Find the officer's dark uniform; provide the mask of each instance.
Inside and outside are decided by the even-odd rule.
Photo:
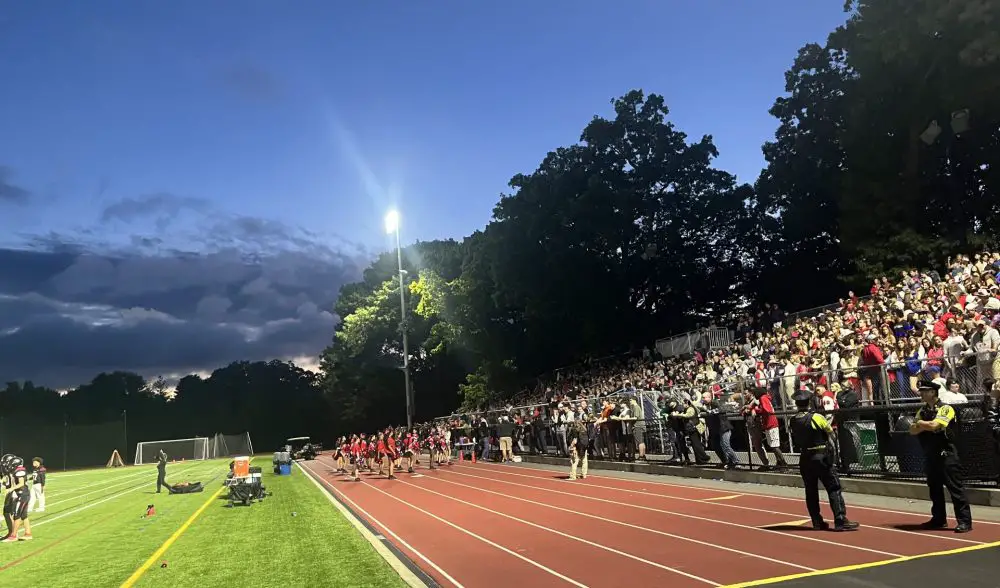
[[[921,384],[919,388],[924,403],[917,415],[918,422],[937,423],[941,426],[936,431],[924,430],[916,422],[911,427],[911,434],[917,435],[924,453],[926,478],[932,505],[932,518],[922,526],[928,529],[939,529],[947,526],[946,508],[944,491],[946,487],[950,495],[958,523],[955,530],[958,534],[972,530],[971,509],[965,496],[958,455],[954,440],[956,414],[954,408],[941,402],[938,398],[938,388],[932,384]]]
[[[814,528],[825,530],[830,528],[823,518],[819,500],[818,483],[822,483],[827,491],[834,516],[834,530],[839,531],[852,531],[857,529],[860,525],[847,519],[846,507],[829,445],[833,431],[827,420],[820,414],[810,409],[810,400],[812,396],[808,391],[798,391],[793,398],[799,411],[791,420],[791,432],[794,444],[800,449],[799,469],[804,484],[806,505]]]

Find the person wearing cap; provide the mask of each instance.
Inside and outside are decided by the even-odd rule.
[[[917,436],[924,452],[927,483],[932,504],[931,519],[922,525],[924,529],[941,529],[947,527],[947,522],[944,488],[950,493],[957,523],[955,533],[965,533],[972,530],[971,510],[965,495],[963,482],[961,478],[961,467],[954,439],[955,421],[956,413],[953,407],[942,402],[939,398],[939,387],[931,383],[921,382],[918,386],[923,404],[909,430],[910,434]]]
[[[806,505],[814,528],[818,530],[829,530],[830,526],[823,518],[819,500],[818,484],[822,483],[828,493],[831,509],[834,515],[834,530],[842,532],[856,530],[860,526],[847,518],[846,508],[830,447],[833,431],[829,422],[824,416],[811,408],[813,395],[807,390],[799,390],[793,397],[798,411],[791,421],[791,434],[795,446],[800,448],[799,470],[804,484]]]

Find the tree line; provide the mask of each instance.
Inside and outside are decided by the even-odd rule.
[[[802,46],[785,76],[785,91],[769,111],[779,122],[774,139],[762,145],[766,166],[754,184],[743,184],[713,163],[719,153],[710,136],[691,139],[671,122],[664,97],[635,89],[612,101],[612,112],[587,122],[577,143],[552,150],[533,172],[514,175],[486,227],[463,239],[416,243],[403,251],[417,420],[445,414],[459,405],[476,406],[511,393],[542,372],[717,321],[727,322],[753,304],[769,302],[794,310],[830,303],[848,289],[866,290],[869,278],[909,267],[941,266],[951,254],[993,244],[1000,225],[1000,104],[994,99],[1000,86],[1000,7],[972,0],[848,0],[843,23],[823,43]],[[396,256],[390,251],[373,261],[359,282],[343,287],[335,310],[342,319],[322,356],[323,386],[342,427],[373,427],[405,419]]]
[[[137,442],[212,436],[216,433],[232,434],[249,432],[256,451],[275,451],[288,437],[308,435],[328,443],[332,442],[332,412],[316,374],[289,363],[275,360],[268,362],[236,362],[215,370],[207,379],[193,374],[182,378],[172,391],[163,379],[148,381],[138,374],[130,372],[101,373],[85,384],[63,393],[28,382],[9,382],[0,392],[0,453],[16,453],[24,457],[43,456],[51,468],[92,466],[107,462],[113,451],[117,449],[127,464],[133,461]]]

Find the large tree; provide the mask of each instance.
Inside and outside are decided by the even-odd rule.
[[[950,253],[992,238],[998,228],[1000,176],[996,164],[1000,157],[1000,106],[994,98],[1000,86],[1000,8],[997,3],[974,0],[851,0],[846,3],[847,21],[830,35],[825,46],[807,45],[786,76],[788,97],[779,98],[771,112],[781,121],[775,141],[764,146],[768,166],[758,182],[758,195],[766,209],[781,220],[772,243],[772,273],[762,281],[777,295],[804,301],[811,291],[821,293],[842,273],[852,282],[902,268],[941,263]],[[809,288],[796,288],[793,276],[810,275]],[[968,122],[968,130],[954,132],[951,117]],[[929,128],[940,129],[940,133],[924,133]]]

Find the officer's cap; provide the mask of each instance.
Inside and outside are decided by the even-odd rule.
[[[812,394],[806,390],[799,390],[793,395],[792,399],[797,406],[807,406],[810,402]]]
[[[930,392],[939,393],[939,388],[936,384],[927,381],[923,381],[919,382],[917,387],[919,392],[932,391]]]

